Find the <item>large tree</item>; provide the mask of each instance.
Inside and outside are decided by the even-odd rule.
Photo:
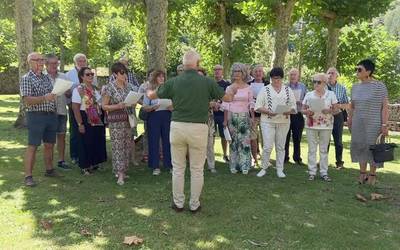
[[[167,24],[168,0],[145,0],[146,7],[147,21],[147,61],[148,68],[165,70],[166,62],[167,31]]]
[[[19,62],[19,75],[20,77],[28,71],[27,56],[32,51],[33,47],[32,40],[32,19],[33,5],[32,0],[15,0],[15,17],[16,27],[17,47]],[[23,104],[21,99],[19,115],[14,125],[16,127],[22,127],[26,126],[25,116]]]

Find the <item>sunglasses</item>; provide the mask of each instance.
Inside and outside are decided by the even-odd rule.
[[[312,80],[313,85],[314,84],[318,84],[318,85],[322,84],[322,81],[316,80]]]
[[[94,73],[85,73],[85,76],[94,76]]]
[[[357,72],[361,72],[364,70],[360,67],[356,67],[355,70]]]

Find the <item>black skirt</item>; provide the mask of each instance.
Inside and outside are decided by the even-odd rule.
[[[88,122],[87,116],[85,111],[80,111],[85,130],[84,134],[78,132],[78,150],[79,166],[81,169],[85,169],[94,166],[103,162],[107,161],[106,142],[105,130],[105,126],[91,126]],[[102,115],[102,121],[104,118]]]

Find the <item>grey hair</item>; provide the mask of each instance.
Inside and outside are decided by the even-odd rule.
[[[42,55],[38,52],[32,52],[28,54],[27,58],[27,62],[30,62],[33,56],[38,55]]]
[[[334,67],[330,67],[327,71],[328,72],[332,70],[335,71],[336,75],[339,76],[339,74],[338,70]]]
[[[327,74],[323,73],[316,73],[318,74],[314,74],[312,78],[312,79],[316,79],[317,78],[322,81],[326,84],[328,82],[328,78]]]
[[[73,58],[74,63],[76,64],[78,59],[83,57],[84,58],[87,60],[87,59],[86,55],[81,53],[77,53]]]
[[[242,74],[242,79],[245,83],[249,79],[248,68],[249,67],[242,63],[234,63],[231,68],[231,79],[233,79],[234,71],[236,70],[240,70]]]
[[[182,61],[184,66],[196,66],[196,65],[201,58],[199,53],[193,49],[192,49],[188,51],[184,54]]]

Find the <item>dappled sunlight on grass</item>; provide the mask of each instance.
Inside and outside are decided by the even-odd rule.
[[[208,241],[204,240],[200,240],[196,241],[195,246],[201,249],[213,249],[221,247],[221,245],[230,243],[230,240],[221,235],[216,235],[212,240]]]
[[[124,199],[127,197],[125,195],[120,193],[121,194],[117,194],[115,197],[118,199]]]
[[[59,201],[55,199],[52,199],[48,201],[48,204],[53,206],[57,206],[61,204],[61,202],[59,202]]]
[[[0,148],[7,149],[13,149],[26,148],[26,145],[21,144],[15,141],[8,141],[0,140]],[[6,156],[2,155],[4,156],[1,156],[1,160],[2,159]]]
[[[153,213],[153,209],[147,208],[143,208],[136,207],[132,208],[133,210],[136,214],[148,217],[152,215]]]

